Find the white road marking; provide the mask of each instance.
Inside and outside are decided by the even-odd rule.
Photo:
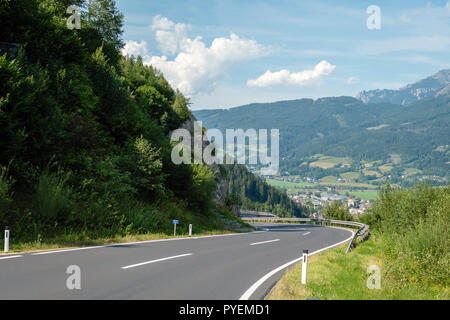
[[[267,280],[278,272],[297,262],[302,260],[303,256],[288,262],[281,266],[271,271],[265,275],[253,284],[250,288],[245,291],[239,299],[240,300],[248,300],[260,286]],[[342,244],[352,239],[354,235],[355,232],[351,230],[345,229],[343,230],[347,230],[352,233],[352,236],[343,241],[315,251],[309,254],[308,256],[315,254],[334,247]]]
[[[192,253],[187,253],[189,254],[183,254],[175,256],[168,257],[154,260],[144,262],[135,264],[122,267],[120,268],[122,269],[126,269],[136,267],[143,265],[159,262],[163,261],[177,258],[181,257],[188,256],[192,255]]]
[[[312,232],[307,232],[303,234],[304,236],[310,234]]]
[[[22,255],[14,255],[12,256],[0,257],[0,260],[7,259],[15,258],[22,257]]]
[[[253,231],[255,232],[237,233],[218,235],[201,236],[195,237],[189,237],[175,238],[167,239],[151,240],[132,242],[128,242],[104,245],[85,247],[66,249],[48,251],[33,253],[30,255],[43,255],[57,253],[74,251],[85,250],[100,248],[119,246],[134,244],[141,244],[159,242],[186,240],[198,239],[209,238],[220,237],[237,236],[242,235],[262,233],[267,231]]]
[[[280,239],[276,239],[272,240],[265,241],[253,243],[250,244],[251,246],[256,245],[268,243],[280,241]]]

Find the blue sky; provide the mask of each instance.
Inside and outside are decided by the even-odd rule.
[[[123,53],[143,56],[145,62],[159,68],[172,85],[178,88],[191,99],[193,109],[227,108],[254,102],[265,102],[309,97],[314,98],[329,96],[354,95],[359,91],[380,88],[396,89],[430,75],[438,70],[450,68],[450,0],[422,1],[415,0],[363,1],[299,1],[201,0],[179,1],[116,0],[120,11],[125,14],[124,39],[127,43]],[[381,15],[381,29],[369,31],[366,22],[370,15],[365,10],[371,5],[379,6]]]

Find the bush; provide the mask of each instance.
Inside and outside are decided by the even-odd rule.
[[[189,202],[196,208],[200,209],[203,213],[207,211],[210,207],[213,196],[216,189],[216,183],[214,174],[212,170],[206,165],[201,164],[199,165],[193,165],[193,176],[191,189],[192,193],[192,197],[190,197]]]
[[[380,191],[380,200],[376,202],[369,214],[370,219],[365,219],[370,223],[371,227],[381,233],[384,249],[387,259],[387,266],[390,274],[396,279],[399,286],[404,286],[411,283],[421,286],[442,286],[447,287],[449,283],[449,240],[448,231],[450,227],[450,187],[434,188],[430,185],[419,185],[414,188],[405,190],[401,189],[392,189],[389,185]]]
[[[338,201],[333,201],[331,205],[327,205],[325,213],[325,217],[329,219],[340,220],[345,221],[349,221],[353,220],[352,216],[348,212],[347,208]]]
[[[137,166],[140,172],[135,178],[139,180],[139,184],[145,189],[150,192],[157,191],[164,191],[164,176],[162,170],[162,161],[160,158],[160,151],[152,146],[150,142],[145,139],[141,136],[141,137],[136,138],[134,146],[137,159]]]
[[[72,199],[72,189],[66,185],[69,175],[61,171],[54,173],[50,173],[48,169],[45,169],[40,176],[36,186],[32,201],[33,205],[33,212],[37,220],[44,226],[50,226],[57,227],[58,223],[64,223],[71,211]]]

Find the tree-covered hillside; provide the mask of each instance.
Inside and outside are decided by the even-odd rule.
[[[243,209],[275,213],[281,216],[306,216],[307,214],[306,209],[302,207],[289,198],[286,193],[278,191],[278,190],[264,182],[253,174],[243,165],[239,164],[226,166],[230,192],[238,198],[237,200]]]
[[[80,237],[109,236],[120,234],[171,231],[171,219],[181,219],[180,231],[186,229],[189,221],[197,231],[224,227],[216,215],[212,200],[216,186],[215,173],[206,165],[174,165],[170,157],[172,146],[168,137],[169,131],[175,129],[189,116],[188,101],[182,94],[172,89],[161,73],[151,67],[144,66],[140,58],[124,58],[120,53],[123,16],[118,12],[112,0],[78,1],[54,0],[0,0],[0,40],[1,44],[0,65],[0,225],[10,225],[16,239],[33,241],[61,235],[76,234]],[[67,28],[67,7],[74,4],[83,8],[80,30]]]
[[[355,162],[380,160],[388,163],[394,154],[399,156],[401,163],[422,170],[427,174],[448,175],[450,155],[448,148],[450,132],[450,95],[441,96],[405,106],[384,103],[376,104],[366,104],[352,97],[323,98],[315,100],[310,99],[254,104],[223,110],[203,110],[194,112],[195,116],[209,128],[244,128],[280,128],[280,163],[282,170],[294,174],[308,175],[312,172],[324,170],[301,165],[309,158],[318,154],[339,157],[351,157]],[[331,174],[323,172],[322,177]]]

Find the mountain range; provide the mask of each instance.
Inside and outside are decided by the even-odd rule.
[[[427,98],[434,97],[444,94],[449,94],[450,90],[450,69],[442,70],[424,79],[412,84],[410,84],[397,90],[383,89],[372,90],[366,91],[362,91],[357,94],[356,98],[366,103],[377,103],[384,102],[404,105],[416,102]]]
[[[278,128],[280,132],[280,164],[282,171],[292,174],[303,174],[309,176],[325,176],[337,168],[318,168],[307,165],[318,155],[349,158],[352,166],[357,166],[364,162],[377,161],[381,163],[419,169],[425,173],[443,176],[449,176],[450,152],[448,147],[450,134],[450,99],[448,87],[449,77],[449,70],[443,70],[428,78],[406,87],[377,97],[377,91],[366,91],[364,97],[371,97],[362,102],[361,93],[357,98],[344,96],[314,99],[302,99],[269,103],[256,103],[228,109],[204,110],[194,111],[195,118],[201,120],[206,128],[215,128],[223,130],[237,128],[247,129]],[[407,101],[407,91],[411,94]],[[423,92],[414,96],[413,92]],[[404,95],[402,99],[394,98]],[[398,175],[403,171],[399,170]]]

